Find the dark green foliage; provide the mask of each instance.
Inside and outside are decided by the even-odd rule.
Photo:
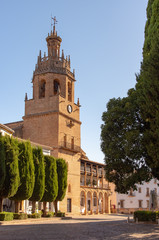
[[[114,99],[110,100],[107,106],[107,112],[103,113],[103,121],[101,137],[102,141],[101,147],[103,152],[105,155],[107,180],[116,184],[116,190],[121,193],[126,193],[131,188],[135,189],[135,184],[144,181],[148,181],[152,176],[159,179],[159,0],[149,0],[147,10],[147,20],[145,28],[145,40],[143,50],[143,60],[141,64],[140,74],[136,76],[137,83],[135,90],[129,90],[127,97],[122,99]]]
[[[156,222],[157,217],[158,219],[158,214],[159,212],[145,211],[135,211],[134,214],[134,218],[136,222],[138,218],[138,221],[148,221],[152,222],[150,221]]]
[[[41,218],[41,213],[31,213],[33,214],[28,214],[28,218]]]
[[[18,157],[19,153],[17,143],[14,139],[8,136],[5,136],[4,139],[4,144],[6,159],[6,176],[2,190],[0,192],[0,197],[2,198],[11,197],[15,195],[17,191],[20,184],[19,170],[18,161]]]
[[[41,201],[46,202],[52,202],[56,199],[58,192],[58,182],[57,173],[56,160],[51,156],[44,156],[45,162],[45,191],[42,199],[41,200]]]
[[[27,213],[14,213],[13,216],[14,219],[23,220],[23,219],[27,219],[28,218]]]
[[[145,29],[145,39],[143,51],[143,61],[141,67],[140,73],[137,77],[136,89],[138,93],[138,101],[140,108],[142,118],[145,123],[145,129],[143,135],[143,142],[146,148],[147,154],[145,159],[146,163],[152,171],[153,176],[159,179],[159,0],[152,0],[148,2],[147,15],[147,21]]]
[[[11,212],[1,212],[0,215],[0,221],[9,221],[13,220],[13,213]]]
[[[65,161],[66,160],[61,159],[57,159],[56,161],[57,167],[58,183],[58,194],[56,200],[58,201],[62,201],[64,198],[66,193],[67,185],[67,165]]]
[[[56,217],[65,217],[65,213],[63,212],[57,212]]]
[[[1,133],[0,135],[0,190],[2,189],[6,174],[5,160],[5,156],[4,141],[4,137],[2,137]]]
[[[33,193],[30,199],[28,200],[33,201],[40,201],[42,198],[44,193],[45,187],[45,171],[44,158],[42,150],[42,148],[33,148],[33,157],[35,169],[35,183]]]
[[[19,142],[18,146],[19,148],[19,166],[20,178],[21,184],[15,196],[11,198],[14,200],[20,201],[21,200],[29,199],[32,195],[34,187],[35,178],[34,171],[34,166],[33,159],[32,150],[30,142],[26,141],[28,142]]]
[[[112,99],[108,102],[107,107],[107,111],[103,113],[102,119],[104,123],[101,127],[101,149],[105,155],[106,171],[106,177],[110,182],[114,182],[116,186],[116,191],[122,193],[128,192],[131,188],[136,189],[135,183],[141,183],[145,180],[149,181],[149,169],[145,165],[144,157],[146,153],[145,149],[142,143],[142,133],[144,130],[144,126],[141,118],[139,109],[138,105],[136,101],[136,91],[132,88],[128,93],[128,97],[121,99]]]

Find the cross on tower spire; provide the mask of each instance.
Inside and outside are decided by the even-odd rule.
[[[56,20],[56,16],[54,16],[54,19],[51,15],[51,26],[53,26],[53,33],[55,36],[55,23],[56,25],[58,21]],[[53,24],[52,22],[53,19]]]

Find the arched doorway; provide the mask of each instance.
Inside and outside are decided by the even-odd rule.
[[[99,196],[99,213],[103,213],[103,195],[100,191]]]
[[[93,194],[93,213],[97,213],[97,193],[95,191]]]
[[[80,195],[80,210],[81,214],[85,214],[86,213],[85,200],[85,193],[83,190]]]
[[[87,211],[88,213],[91,212],[91,199],[92,201],[91,196],[91,192],[88,192],[87,195]]]

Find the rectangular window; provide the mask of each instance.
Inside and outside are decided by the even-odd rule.
[[[64,135],[64,147],[66,147],[67,141],[67,137],[68,136]]]
[[[124,208],[124,200],[120,200],[120,207],[123,208]]]
[[[74,137],[72,137],[71,142],[71,148],[73,151],[74,147]]]
[[[141,187],[139,187],[138,190],[139,193],[141,193]]]
[[[139,200],[139,208],[142,208],[142,200]]]
[[[146,197],[149,197],[149,188],[146,188]]]
[[[147,208],[149,208],[149,200],[147,200]]]
[[[67,212],[71,212],[71,199],[69,197],[67,200]]]

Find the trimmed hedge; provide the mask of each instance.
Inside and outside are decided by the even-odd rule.
[[[13,215],[14,219],[18,219],[21,220],[29,218],[28,217],[27,213],[14,213]]]
[[[65,213],[63,212],[58,212],[56,215],[56,217],[65,217]]]
[[[13,220],[13,213],[11,212],[1,212],[0,215],[0,221],[9,221]]]
[[[48,212],[47,211],[46,216],[42,215],[42,217],[47,217],[49,218],[54,216],[54,212]]]
[[[28,214],[28,218],[41,218],[41,213],[31,213],[33,214]]]
[[[145,221],[156,222],[156,221],[159,217],[159,212],[157,211],[158,212],[146,211],[136,211],[134,212],[134,216],[135,222],[137,218],[139,222],[140,221]]]

